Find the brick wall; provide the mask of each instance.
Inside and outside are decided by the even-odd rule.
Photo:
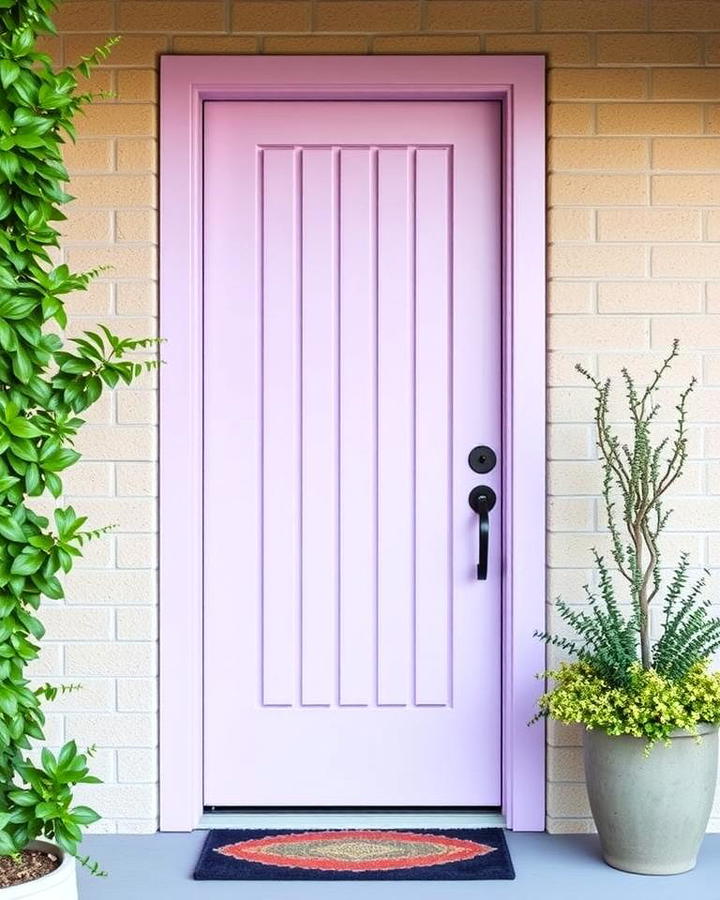
[[[591,396],[572,370],[577,360],[603,375],[628,362],[643,373],[678,335],[686,351],[672,378],[679,384],[694,371],[701,380],[692,409],[692,454],[669,544],[692,551],[695,562],[720,569],[720,2],[715,0],[200,0],[65,0],[58,14],[59,36],[46,42],[57,61],[71,62],[114,32],[125,37],[93,80],[97,88],[116,91],[117,98],[97,104],[79,124],[80,141],[66,152],[76,197],[66,227],[65,254],[75,267],[111,263],[115,269],[71,304],[74,330],[108,318],[121,333],[143,334],[153,330],[155,311],[156,64],[160,53],[546,53],[549,61],[550,269],[549,315],[550,479],[550,593],[577,599],[588,576],[588,546],[604,541],[597,500],[598,478],[591,429]],[[68,495],[97,523],[118,522],[116,535],[94,547],[69,581],[66,604],[45,609],[49,627],[41,674],[83,680],[86,690],[57,703],[48,728],[53,743],[71,735],[99,745],[98,767],[107,783],[86,792],[105,814],[104,830],[154,830],[156,821],[155,706],[155,386],[151,378],[99,405],[83,438],[84,461],[68,480]],[[554,831],[589,829],[577,730],[550,727],[549,826]],[[720,830],[720,806],[712,825]]]

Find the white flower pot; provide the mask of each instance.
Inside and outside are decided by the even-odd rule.
[[[28,898],[35,900],[78,900],[76,869],[75,859],[62,851],[54,844],[40,840],[29,843],[28,849],[49,852],[61,859],[61,863],[55,870],[40,878],[17,885],[0,889],[0,899],[5,900],[24,900]]]

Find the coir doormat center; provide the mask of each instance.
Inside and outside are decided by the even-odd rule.
[[[214,830],[209,832],[194,874],[196,880],[505,880],[515,877],[504,834],[500,828],[482,829],[282,830]]]

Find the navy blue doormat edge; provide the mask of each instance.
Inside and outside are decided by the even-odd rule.
[[[193,874],[194,880],[262,880],[343,881],[347,880],[380,881],[427,880],[434,881],[475,880],[510,880],[516,877],[503,830],[499,828],[409,828],[379,829],[221,829],[209,831]]]

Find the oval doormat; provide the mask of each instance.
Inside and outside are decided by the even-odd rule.
[[[213,830],[209,832],[194,873],[195,880],[486,880],[514,879],[514,872],[502,828],[481,829],[279,830]]]

